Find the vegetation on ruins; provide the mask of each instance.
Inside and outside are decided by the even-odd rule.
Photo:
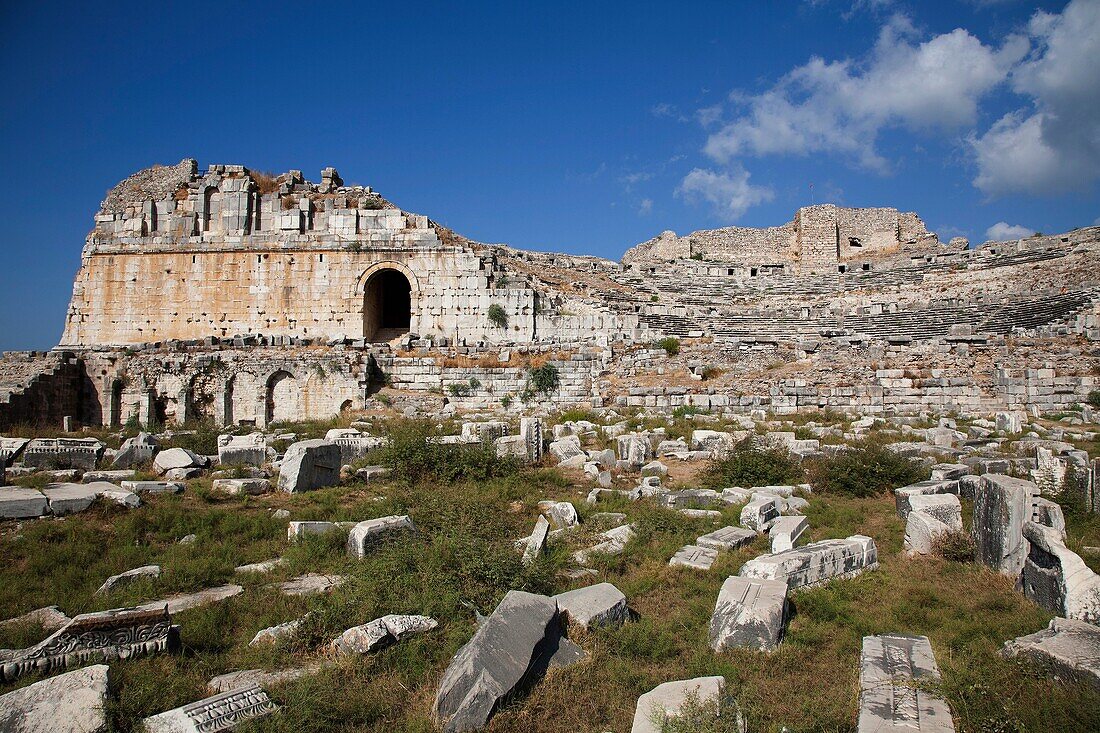
[[[444,434],[440,428],[427,421],[407,420],[394,420],[387,424],[388,443],[371,454],[372,461],[391,469],[393,475],[410,484],[467,481],[482,481],[519,472],[519,464],[515,458],[498,456],[492,444],[444,444],[437,440]]]
[[[885,444],[873,441],[862,441],[832,455],[811,460],[807,463],[806,477],[815,492],[861,497],[867,497],[888,493],[894,489],[928,478],[928,469],[890,449]]]
[[[1089,392],[1087,399],[1090,406],[1096,408],[1100,409],[1100,390],[1093,390]]]
[[[678,338],[672,337],[666,337],[656,342],[656,347],[664,350],[668,356],[674,356],[678,354],[680,350],[680,342]]]
[[[498,328],[502,329],[506,329],[509,323],[508,314],[502,306],[496,303],[492,303],[487,310],[487,317],[492,324]]]
[[[560,374],[558,369],[554,364],[547,363],[540,366],[530,368],[528,372],[527,389],[530,393],[529,397],[525,397],[525,401],[529,401],[530,398],[539,394],[548,395],[558,389],[560,385]]]
[[[973,562],[976,550],[974,539],[969,532],[958,530],[950,530],[939,535],[933,539],[932,544],[933,554],[946,560],[956,562]]]
[[[700,477],[701,485],[705,488],[712,488],[718,490],[729,487],[746,487],[800,483],[803,478],[802,468],[786,450],[753,448],[750,440],[746,439],[740,443],[724,457],[713,461]]]

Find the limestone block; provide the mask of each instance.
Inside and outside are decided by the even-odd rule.
[[[266,644],[274,644],[286,639],[292,638],[296,634],[297,630],[305,620],[305,617],[262,629],[257,632],[249,643],[250,648]]]
[[[295,596],[305,596],[329,593],[344,583],[346,579],[341,576],[308,573],[274,585],[275,588],[286,595]]]
[[[779,500],[775,497],[763,496],[751,501],[742,508],[740,516],[740,522],[742,526],[762,532],[766,530],[769,523],[779,516]]]
[[[548,597],[514,590],[508,592],[496,609],[480,626],[471,640],[455,654],[443,675],[433,706],[435,716],[446,732],[477,730],[485,726],[501,701],[511,695],[521,682],[536,680],[540,673],[540,656],[560,638],[560,626],[556,601]]]
[[[527,444],[523,434],[504,436],[495,440],[494,445],[498,456],[503,457],[512,456],[526,459],[528,457]]]
[[[89,485],[70,483],[50,483],[41,491],[48,501],[50,513],[59,516],[80,512],[90,507],[98,495],[97,491]]]
[[[639,469],[653,457],[652,445],[646,436],[637,434],[627,434],[616,437],[617,451],[619,459],[626,462],[635,470]]]
[[[183,448],[172,448],[158,453],[154,459],[153,466],[156,473],[161,476],[173,469],[180,469],[201,468],[206,461],[191,451]]]
[[[1023,530],[1024,537],[1030,544],[1030,550],[1023,568],[1023,591],[1028,598],[1047,610],[1069,619],[1096,624],[1100,624],[1100,576],[1091,570],[1078,555],[1066,547],[1058,530],[1027,521]]]
[[[571,460],[574,464],[579,459],[582,463],[587,457],[581,446],[580,440],[576,435],[571,435],[561,439],[551,442],[549,446],[549,451],[557,460],[558,465],[569,463]]]
[[[1033,520],[1038,524],[1052,528],[1058,531],[1063,540],[1066,538],[1066,525],[1064,515],[1061,506],[1054,502],[1041,497],[1033,498]]]
[[[164,481],[122,481],[121,488],[127,491],[140,494],[145,493],[150,494],[181,493],[186,489],[183,484],[178,482]]]
[[[733,433],[702,429],[692,430],[690,445],[693,451],[705,451],[713,457],[722,457],[737,444],[737,436]]]
[[[48,500],[40,491],[31,488],[15,487],[2,487],[0,491],[0,518],[17,519],[38,517],[48,513]]]
[[[737,574],[743,577],[782,580],[786,581],[790,589],[824,583],[837,578],[852,577],[877,566],[877,550],[873,539],[862,535],[854,535],[844,539],[836,539],[820,541],[779,553],[763,555],[747,562]]]
[[[333,647],[341,652],[353,654],[366,654],[392,645],[413,634],[426,632],[436,628],[439,623],[430,617],[419,615],[402,615],[390,614],[374,620],[366,624],[348,629],[332,642]]]
[[[388,536],[399,533],[410,532],[415,532],[416,528],[408,515],[385,517],[359,522],[350,530],[347,542],[347,551],[350,556],[357,558],[363,558],[378,543]]]
[[[266,439],[263,433],[256,432],[251,434],[242,436],[222,435],[218,437],[218,446],[219,466],[252,466],[259,467],[264,465],[268,458]]]
[[[896,509],[899,517],[905,520],[910,510],[910,498],[919,495],[948,494],[958,494],[959,481],[947,480],[927,480],[894,490]]]
[[[535,464],[542,459],[544,449],[543,424],[542,419],[538,417],[524,417],[520,419],[519,434],[523,438],[527,454],[527,459]]]
[[[777,580],[761,580],[730,576],[723,583],[709,626],[709,640],[711,648],[717,652],[736,647],[744,647],[762,650],[774,649],[778,644],[783,632],[787,606],[787,583]]]
[[[288,540],[292,542],[300,539],[305,536],[323,534],[334,531],[338,531],[340,528],[336,523],[320,521],[291,521],[288,525]]]
[[[571,558],[579,564],[584,565],[593,554],[607,554],[611,555],[620,554],[624,549],[626,545],[635,535],[631,524],[616,527],[601,534],[602,541],[592,547],[575,552]]]
[[[695,544],[701,547],[722,551],[727,550],[733,550],[751,543],[757,536],[757,532],[741,527],[727,526],[698,537]]]
[[[61,628],[71,620],[68,616],[59,610],[57,606],[49,606],[34,610],[20,616],[5,620],[0,622],[0,629],[12,626],[31,625],[40,627],[47,632],[52,632]]]
[[[776,518],[769,529],[769,536],[771,540],[771,552],[776,553],[791,549],[797,546],[801,537],[809,527],[808,520],[802,516],[786,516]]]
[[[271,484],[267,479],[251,478],[247,479],[215,479],[212,484],[212,490],[218,492],[230,495],[261,495],[271,492]]]
[[[639,697],[630,733],[661,733],[667,720],[678,716],[683,705],[689,700],[704,704],[720,700],[724,693],[725,679],[721,676],[711,676],[664,683]]]
[[[336,444],[321,440],[308,440],[292,444],[287,450],[280,467],[278,482],[278,489],[289,493],[296,493],[338,484],[341,461],[340,448]]]
[[[954,531],[962,531],[961,503],[957,496],[950,494],[923,494],[910,497],[909,502],[910,510],[926,514],[938,520]]]
[[[943,535],[948,533],[950,529],[946,524],[929,514],[914,511],[910,512],[906,520],[906,526],[903,546],[908,555],[929,555],[933,553],[936,541]]]
[[[548,517],[555,528],[560,529],[573,526],[579,524],[579,517],[573,504],[569,502],[540,502],[540,510]]]
[[[6,733],[100,733],[107,730],[108,665],[96,664],[52,677],[0,696],[0,729]]]
[[[655,476],[663,478],[668,476],[668,468],[664,464],[656,460],[648,463],[642,466],[641,471],[641,476]]]
[[[262,717],[276,711],[276,707],[261,688],[252,686],[229,691],[144,719],[143,724],[145,733],[201,733],[228,730],[243,722]]]
[[[922,681],[938,681],[939,673],[929,639],[923,636],[882,635],[864,637],[861,657],[859,733],[875,733],[886,730],[904,729],[928,733],[953,733],[954,726],[949,707],[945,700],[919,686]]]
[[[255,686],[264,688],[296,680],[308,675],[318,673],[323,667],[319,664],[313,664],[308,666],[272,671],[267,671],[259,669],[240,670],[217,676],[209,680],[207,684],[208,691],[217,694],[231,691],[238,688]]]
[[[285,565],[287,561],[282,558],[276,558],[255,563],[244,564],[235,568],[235,573],[267,573],[282,565]]]
[[[1026,415],[1020,411],[1013,411],[1009,412],[998,412],[995,416],[995,425],[997,431],[1010,434],[1017,434],[1022,433],[1024,425],[1026,421]]]
[[[1089,623],[1061,618],[1053,618],[1047,627],[1033,634],[1022,636],[1005,643],[1002,654],[1010,658],[1019,656],[1029,658],[1041,664],[1050,670],[1056,679],[1086,682],[1100,693],[1100,627]]]
[[[104,450],[105,445],[97,439],[55,438],[37,438],[30,441],[23,450],[23,462],[25,466],[43,469],[75,469],[87,471],[94,470],[97,462]]]
[[[535,526],[531,534],[526,541],[522,559],[523,564],[528,565],[532,564],[544,550],[546,545],[550,526],[549,521],[541,515],[537,518]]]
[[[930,479],[934,481],[947,481],[958,480],[970,474],[970,467],[964,464],[936,464],[932,469],[931,475]]]
[[[586,629],[607,625],[614,626],[620,625],[629,618],[630,612],[625,595],[611,583],[600,583],[552,596],[567,622]]]
[[[128,469],[143,465],[152,461],[155,453],[158,448],[158,441],[148,433],[141,432],[136,436],[125,440],[114,457],[111,464],[113,469]]]
[[[167,613],[174,614],[223,601],[241,594],[245,590],[239,585],[228,584],[221,586],[204,589],[198,592],[174,595],[167,598],[139,605],[137,609],[147,611],[154,611],[167,609]]]
[[[157,565],[146,565],[118,574],[111,576],[99,587],[95,593],[96,595],[110,593],[116,589],[143,579],[155,579],[160,577],[161,573],[161,568]]]
[[[692,545],[688,545],[679,549],[670,560],[669,565],[708,571],[718,557],[718,550]]]
[[[1027,544],[1023,537],[1023,526],[1032,516],[1032,497],[1038,494],[1037,486],[1030,481],[992,474],[982,476],[975,495],[972,533],[975,541],[977,558],[982,563],[1014,579],[1019,579],[1027,554]]]

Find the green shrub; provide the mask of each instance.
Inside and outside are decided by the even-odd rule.
[[[442,444],[436,441],[443,432],[427,422],[402,420],[390,422],[387,431],[388,443],[371,453],[372,461],[390,468],[394,477],[412,484],[431,482],[483,481],[493,477],[509,475],[519,470],[519,463],[514,457],[498,457],[493,444]]]
[[[750,441],[746,440],[740,443],[725,457],[713,461],[699,478],[704,488],[720,489],[734,486],[747,487],[800,483],[803,479],[803,472],[801,466],[787,451],[775,449],[757,449],[752,447]]]
[[[163,448],[179,447],[189,450],[199,455],[216,455],[218,451],[218,439],[220,431],[211,421],[182,425],[182,432],[175,435],[163,444]]]
[[[553,365],[548,363],[538,367],[530,369],[528,376],[528,385],[533,392],[546,395],[556,390],[560,384],[560,377],[559,370]]]
[[[972,536],[967,532],[959,530],[952,530],[941,534],[933,539],[932,548],[934,554],[946,560],[960,562],[972,562],[975,556],[976,548]]]
[[[928,478],[928,471],[919,463],[911,460],[878,443],[864,442],[833,456],[812,460],[807,467],[808,481],[815,491],[861,497],[867,497],[889,492],[896,488]]]
[[[1100,408],[1100,390],[1092,390],[1088,395],[1087,400],[1089,405],[1095,408]]]
[[[667,337],[660,340],[656,343],[656,346],[664,350],[668,356],[674,356],[678,354],[680,350],[680,342],[678,338],[672,337]]]
[[[507,328],[509,320],[508,315],[504,308],[498,304],[494,303],[489,306],[487,313],[488,319],[497,327],[503,329]]]

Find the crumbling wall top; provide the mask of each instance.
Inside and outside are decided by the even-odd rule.
[[[198,164],[195,159],[186,158],[173,166],[155,165],[132,174],[112,188],[107,194],[100,207],[101,213],[122,214],[128,206],[144,203],[149,200],[161,200],[170,197],[178,190],[185,187],[197,176]]]

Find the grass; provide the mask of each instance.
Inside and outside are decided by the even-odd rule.
[[[240,731],[435,731],[430,714],[436,687],[450,657],[475,632],[474,610],[488,614],[510,588],[553,594],[578,585],[559,576],[574,548],[591,544],[597,530],[591,516],[598,511],[625,512],[638,534],[621,555],[598,558],[599,580],[613,583],[626,594],[639,619],[621,627],[571,634],[589,653],[585,662],[551,674],[530,692],[502,706],[488,729],[491,733],[629,730],[637,697],[664,681],[721,673],[752,731],[855,730],[859,656],[862,636],[893,631],[930,636],[959,731],[1084,731],[1100,729],[1100,695],[1082,686],[1057,684],[1024,664],[1000,659],[1003,641],[1044,628],[1050,616],[1015,592],[1010,581],[977,565],[934,558],[909,560],[902,553],[903,526],[889,496],[813,495],[807,512],[812,540],[862,533],[876,538],[881,567],[858,577],[792,593],[792,616],[781,648],[770,654],[740,650],[716,655],[707,646],[707,625],[722,581],[747,560],[768,550],[766,537],[720,558],[708,573],[667,566],[672,552],[720,524],[686,517],[648,502],[614,500],[590,508],[581,502],[588,485],[553,470],[487,464],[473,457],[453,476],[426,468],[443,454],[411,458],[398,450],[391,465],[408,469],[387,483],[343,486],[295,495],[203,499],[195,481],[183,496],[157,496],[135,511],[104,505],[66,519],[0,524],[0,619],[55,603],[70,615],[236,581],[246,592],[222,603],[178,614],[183,652],[111,664],[113,696],[108,711],[113,731],[131,731],[143,717],[205,697],[206,680],[231,670],[254,668],[278,669],[320,662],[333,666],[270,691],[282,712],[240,727]],[[275,508],[287,508],[293,519],[350,520],[409,513],[420,533],[388,542],[360,562],[346,558],[341,534],[311,538],[290,548],[285,542],[285,523],[269,518]],[[439,628],[369,656],[340,659],[326,645],[344,629],[387,613],[425,613],[439,620]],[[534,565],[524,568],[510,542],[530,532],[540,499],[572,500],[588,524],[558,538]],[[349,580],[331,595],[289,599],[264,586],[306,572],[340,573]],[[149,562],[163,565],[162,578],[128,587],[107,599],[92,595],[107,576]],[[314,614],[290,642],[259,650],[246,645],[259,629],[300,617],[311,610]],[[290,562],[268,575],[235,576],[234,566],[281,556]],[[1092,518],[1069,518],[1071,544],[1100,532]],[[0,646],[20,646],[37,640],[31,628],[0,633]],[[674,730],[730,731],[728,715],[721,719]],[[736,509],[728,508],[721,524],[736,523]],[[178,545],[178,538],[194,532],[198,542]],[[1,694],[34,678],[0,687]],[[401,427],[413,436],[422,426]]]

